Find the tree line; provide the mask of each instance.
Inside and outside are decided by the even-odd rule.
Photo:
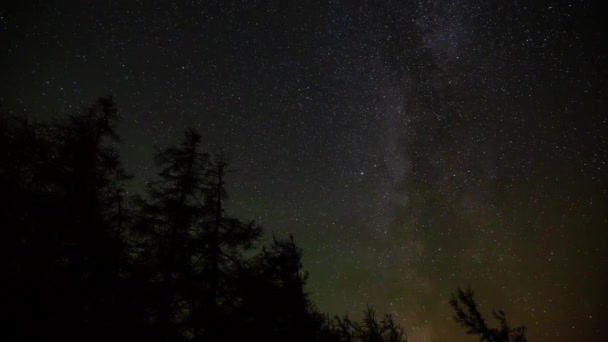
[[[262,244],[263,229],[254,222],[245,222],[226,212],[226,184],[230,166],[223,152],[209,153],[204,151],[200,134],[194,130],[187,130],[178,145],[156,150],[155,158],[158,174],[147,185],[145,196],[129,196],[125,188],[132,176],[127,173],[118,153],[119,138],[116,132],[119,117],[115,101],[110,96],[101,98],[90,107],[47,122],[35,122],[26,116],[9,117],[3,112],[0,122],[0,173],[2,225],[7,239],[3,239],[9,258],[9,269],[6,275],[5,306],[9,317],[2,334],[9,340],[106,341],[110,340],[175,341],[407,341],[404,331],[389,314],[379,318],[370,306],[359,322],[347,317],[330,317],[317,309],[305,290],[307,274],[302,267],[302,251],[292,237],[273,237],[270,243]],[[501,323],[501,329],[489,329],[475,306],[472,292],[459,290],[451,303],[456,313],[455,319],[473,334],[480,335],[488,341],[525,341],[525,328],[510,329],[503,312],[495,314]]]

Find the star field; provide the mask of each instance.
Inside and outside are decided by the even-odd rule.
[[[483,312],[489,315],[492,308],[504,308],[513,324],[526,324],[532,341],[600,340],[608,336],[602,324],[608,320],[608,265],[607,110],[606,28],[599,15],[599,4],[581,1],[514,2],[492,1],[392,1],[355,1],[191,1],[157,2],[137,1],[61,2],[33,1],[0,9],[1,66],[4,77],[0,90],[1,103],[8,112],[29,111],[34,117],[45,118],[76,108],[108,93],[113,93],[121,111],[122,156],[130,172],[139,175],[129,188],[136,194],[156,171],[152,164],[153,147],[175,143],[186,127],[199,129],[209,150],[224,147],[238,172],[230,175],[231,208],[237,216],[260,222],[269,233],[292,233],[304,251],[304,266],[310,273],[308,288],[320,309],[332,314],[359,313],[369,302],[380,312],[392,312],[413,341],[473,341],[453,321],[448,299],[457,286],[474,287]]]

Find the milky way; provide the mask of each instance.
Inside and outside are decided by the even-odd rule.
[[[36,1],[0,10],[2,82],[0,96],[6,112],[30,111],[33,117],[48,118],[59,112],[70,111],[112,92],[121,110],[122,153],[129,170],[139,176],[130,189],[136,194],[155,172],[152,163],[153,147],[176,143],[185,127],[199,128],[209,149],[225,148],[236,170],[229,185],[235,215],[260,222],[268,233],[293,234],[304,250],[304,266],[310,273],[308,288],[320,309],[333,314],[357,314],[369,303],[380,312],[392,312],[405,327],[411,341],[472,341],[453,321],[447,299],[457,286],[473,286],[483,311],[489,315],[492,308],[504,308],[514,324],[527,324],[530,340],[562,341],[606,339],[608,271],[608,236],[606,78],[606,31],[597,5],[586,2],[450,1],[320,2],[248,1],[99,1],[92,5],[79,1]]]

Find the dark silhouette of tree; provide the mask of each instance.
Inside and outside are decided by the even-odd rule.
[[[14,247],[17,267],[15,277],[20,287],[17,291],[19,304],[30,323],[35,322],[40,329],[24,329],[26,333],[37,334],[43,331],[50,336],[60,336],[64,339],[77,339],[85,333],[98,330],[111,333],[117,322],[112,312],[116,311],[119,276],[124,249],[116,221],[120,221],[116,204],[123,191],[123,184],[129,178],[122,166],[115,147],[118,141],[115,130],[118,115],[115,104],[110,96],[98,100],[93,106],[48,124],[33,124],[26,117],[18,118],[5,133],[8,137],[3,154],[5,166],[2,171],[2,183],[9,189],[10,201],[14,203],[15,209],[4,213],[5,222],[9,222],[18,235]]]
[[[378,320],[374,310],[369,305],[364,312],[363,318],[361,322],[353,321],[346,315],[342,317],[336,316],[333,320],[325,317],[322,325],[320,329],[323,337],[322,341],[359,342],[406,342],[407,338],[403,330],[399,325],[395,323],[393,318],[390,314],[386,314],[382,320]]]
[[[463,328],[467,329],[467,334],[478,335],[481,341],[496,342],[523,342],[527,341],[525,336],[526,326],[521,326],[512,329],[507,322],[506,315],[502,310],[494,311],[493,314],[500,324],[500,328],[489,328],[485,320],[477,308],[477,305],[474,299],[474,293],[470,288],[463,290],[458,288],[456,294],[451,295],[450,304],[453,308],[455,312],[454,318]]]
[[[142,256],[146,260],[156,259],[158,263],[157,283],[159,302],[156,319],[160,334],[166,340],[185,335],[195,338],[215,339],[219,338],[222,322],[226,321],[232,301],[236,297],[232,280],[243,263],[242,252],[252,247],[261,234],[261,228],[252,223],[244,223],[225,214],[224,203],[228,198],[225,188],[225,180],[228,165],[223,154],[219,153],[211,157],[206,153],[201,152],[201,136],[190,129],[180,145],[158,152],[156,161],[161,170],[157,181],[149,183],[149,201],[143,205],[145,233],[148,237],[148,247]]]
[[[32,122],[27,115],[13,118],[5,117],[2,126],[2,137],[0,171],[0,197],[3,204],[0,208],[2,214],[3,234],[2,244],[8,255],[9,260],[5,283],[8,287],[5,304],[7,312],[10,312],[7,327],[8,341],[22,331],[30,331],[45,321],[41,316],[46,316],[43,291],[46,285],[46,276],[51,268],[52,262],[49,258],[51,252],[52,234],[44,227],[52,213],[51,206],[55,199],[52,193],[47,195],[48,188],[43,175],[43,156],[48,155],[48,146],[43,126]]]
[[[153,306],[155,324],[158,329],[160,340],[171,340],[176,338],[176,326],[182,324],[184,310],[182,302],[184,298],[183,287],[191,272],[191,252],[192,240],[189,232],[202,214],[206,183],[205,174],[209,155],[201,151],[201,136],[193,130],[188,130],[179,146],[173,146],[158,152],[154,160],[160,169],[158,180],[148,183],[148,202],[141,201],[142,211],[138,229],[142,234],[141,243],[145,246],[140,257],[149,264],[150,285],[156,290],[157,305]]]
[[[180,144],[158,151],[155,158],[159,171],[157,179],[148,183],[146,198],[128,197],[124,187],[129,178],[119,158],[116,130],[118,112],[112,97],[104,97],[81,111],[47,123],[35,123],[27,116],[9,117],[0,110],[0,199],[4,204],[0,209],[4,230],[3,248],[8,251],[10,264],[6,272],[9,298],[5,302],[5,310],[9,313],[8,328],[3,330],[4,340],[32,340],[55,339],[65,341],[145,340],[150,341],[224,341],[247,340],[282,341],[403,341],[403,332],[389,315],[379,321],[369,308],[362,322],[353,322],[347,317],[330,319],[316,309],[305,289],[308,274],[302,270],[302,251],[291,236],[285,239],[274,238],[266,247],[257,246],[263,230],[253,222],[244,222],[226,213],[226,177],[231,172],[223,151],[210,155],[202,151],[202,138],[195,130],[188,130]]]
[[[59,257],[63,259],[63,267],[57,280],[57,288],[64,291],[65,297],[60,305],[71,309],[65,323],[69,324],[80,320],[87,330],[109,330],[115,325],[114,318],[119,273],[124,256],[120,228],[118,224],[122,220],[120,207],[124,184],[129,177],[122,166],[116,147],[119,141],[116,131],[118,113],[114,100],[111,96],[99,99],[95,104],[79,113],[70,115],[65,119],[52,123],[51,138],[56,148],[52,151],[49,167],[46,172],[51,175],[56,194],[60,195],[59,208],[60,219],[59,240]],[[71,304],[68,299],[75,299]]]
[[[195,339],[200,329],[206,339],[218,339],[226,330],[223,326],[230,318],[240,300],[236,279],[247,263],[244,253],[252,248],[262,235],[262,228],[253,222],[244,222],[225,213],[225,203],[229,198],[225,187],[227,174],[230,170],[224,152],[220,151],[211,158],[209,166],[205,174],[206,178],[205,198],[202,219],[195,228],[196,245],[195,250],[197,259],[193,288],[199,290],[199,298],[193,300],[192,311],[194,315]]]
[[[295,243],[292,235],[285,239],[280,239],[273,237],[272,243],[258,254],[247,269],[241,270],[240,276],[242,299],[238,312],[239,320],[243,322],[243,330],[260,340],[282,341],[286,340],[297,341],[314,341],[316,337],[316,323],[314,309],[304,288],[308,274],[303,271],[301,261],[302,251]]]

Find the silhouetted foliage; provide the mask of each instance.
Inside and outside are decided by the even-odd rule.
[[[315,308],[305,290],[307,275],[302,266],[302,251],[291,236],[284,239],[274,237],[267,246],[258,246],[263,229],[253,222],[244,222],[226,213],[226,178],[231,171],[223,150],[214,154],[203,152],[202,137],[195,130],[188,130],[180,144],[157,150],[155,161],[160,173],[148,185],[145,197],[128,197],[125,188],[130,177],[122,165],[117,148],[119,141],[116,131],[118,111],[112,97],[108,95],[81,111],[47,123],[36,123],[26,115],[9,117],[2,111],[0,118],[0,198],[4,204],[0,209],[4,230],[3,246],[9,255],[10,265],[6,273],[9,297],[4,307],[9,314],[3,340],[39,340],[88,341],[129,340],[164,341],[225,341],[248,340],[283,341],[403,341],[403,332],[389,315],[378,322],[372,309],[367,310],[362,322],[354,322],[347,317],[330,319]]]
[[[363,318],[361,322],[353,321],[347,316],[340,317],[336,316],[333,320],[325,317],[323,322],[322,331],[325,337],[322,341],[359,342],[406,342],[407,339],[403,330],[394,320],[390,314],[386,314],[382,320],[378,320],[375,311],[369,305],[364,312]]]
[[[223,150],[213,156],[206,174],[207,184],[204,210],[205,214],[204,219],[200,222],[197,239],[202,248],[200,257],[201,263],[198,269],[197,277],[201,280],[197,284],[204,294],[202,303],[198,306],[205,308],[201,317],[207,322],[205,330],[208,338],[216,339],[221,336],[221,332],[230,329],[222,326],[222,317],[230,317],[237,308],[237,304],[242,300],[239,291],[237,280],[247,263],[243,253],[251,249],[262,235],[262,229],[253,222],[244,222],[225,213],[225,201],[229,198],[225,187],[229,164],[227,163]]]
[[[117,310],[118,284],[125,251],[120,229],[123,184],[129,178],[121,165],[116,148],[115,124],[118,118],[116,107],[111,97],[101,99],[90,107],[49,124],[32,123],[27,116],[11,119],[4,131],[2,180],[4,203],[12,203],[3,218],[15,232],[14,243],[10,249],[16,258],[14,264],[15,294],[15,310],[19,313],[14,327],[34,336],[41,334],[61,336],[65,339],[73,339],[93,331],[111,332],[118,324],[116,315],[110,314]],[[21,326],[25,322],[32,324],[36,329]]]
[[[316,323],[310,314],[313,309],[308,297],[304,290],[307,275],[302,269],[301,259],[302,251],[295,243],[292,236],[286,239],[278,239],[273,236],[273,242],[250,261],[248,267],[241,269],[239,279],[241,298],[236,312],[242,324],[242,330],[247,332],[247,336],[252,336],[259,340],[281,341],[285,340],[302,341],[315,341],[315,332],[314,327]]]
[[[149,183],[148,190],[148,201],[140,201],[141,212],[137,224],[141,242],[145,247],[140,256],[144,262],[148,263],[149,285],[155,295],[157,304],[150,307],[153,321],[162,340],[168,340],[175,331],[175,326],[184,324],[184,306],[186,286],[193,272],[192,258],[193,250],[192,227],[201,219],[206,181],[204,175],[208,161],[208,154],[201,152],[201,136],[193,131],[187,131],[183,140],[179,146],[170,147],[157,153],[155,161],[160,170],[157,180]]]
[[[525,336],[526,326],[521,326],[512,329],[507,322],[506,315],[502,310],[494,311],[493,316],[500,322],[500,328],[489,328],[485,320],[477,308],[477,305],[474,299],[474,293],[470,288],[463,290],[458,288],[456,294],[453,294],[450,300],[450,304],[456,312],[454,318],[463,328],[467,329],[467,334],[478,335],[481,341],[498,342],[523,342],[527,341]]]

